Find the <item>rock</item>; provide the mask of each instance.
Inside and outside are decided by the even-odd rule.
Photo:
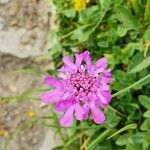
[[[45,47],[45,43],[47,36],[42,32],[44,31],[38,30],[36,34],[37,34],[35,42],[35,45],[34,43],[29,35],[32,35],[31,32],[26,29],[22,28],[16,30],[15,28],[10,28],[9,30],[5,31],[1,31],[0,34],[0,52],[2,53],[14,55],[20,58],[26,58],[31,56],[32,57],[38,56],[44,54],[46,51]],[[19,40],[23,39],[22,40],[22,41]]]
[[[4,19],[1,17],[0,18],[0,30],[3,30],[5,26],[5,24],[6,24]]]
[[[14,19],[10,21],[10,25],[12,26],[16,26],[18,24],[18,20],[16,19]]]
[[[47,47],[46,45],[48,33],[49,23],[48,13],[50,12],[50,6],[48,6],[47,2],[42,0],[8,0],[12,2],[5,6],[1,5],[1,4],[5,2],[6,4],[6,0],[0,0],[0,49],[0,53],[10,54],[16,56],[20,58],[35,57],[41,55],[42,55],[47,51]]]
[[[10,2],[10,0],[0,0],[0,4],[6,4]]]

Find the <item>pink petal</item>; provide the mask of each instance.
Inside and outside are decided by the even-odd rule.
[[[73,117],[74,107],[72,106],[70,107],[69,107],[62,117],[61,117],[59,121],[61,125],[61,126],[66,127],[67,127],[71,125],[73,121]]]
[[[72,100],[63,100],[61,101],[56,103],[55,108],[56,111],[62,111],[66,109],[72,105]]]
[[[94,77],[95,76],[99,76],[99,72],[100,73],[104,72],[104,68],[98,68],[100,69],[95,69],[93,72]]]
[[[49,76],[48,76],[44,78],[44,84],[49,85],[47,86],[59,87],[61,85],[61,81],[60,81],[57,79],[53,77]]]
[[[96,63],[97,68],[106,68],[108,63],[108,62],[106,58],[103,58],[99,59]]]
[[[83,58],[86,63],[87,67],[91,67],[92,65],[91,59],[90,56],[90,52],[88,51],[84,51],[86,52],[82,53]]]
[[[108,101],[106,96],[105,98],[101,91],[100,90],[97,95],[100,100],[104,105],[108,104]]]
[[[104,80],[103,79],[100,83],[100,86],[99,86],[102,92],[103,91],[108,91],[109,89],[109,84],[108,86]]]
[[[102,94],[105,98],[106,99],[107,99],[108,104],[110,102],[112,97],[109,91],[103,91]]]
[[[84,110],[83,118],[84,120],[88,119],[89,111],[90,110],[88,105],[86,104],[84,105],[83,106],[83,112]]]
[[[77,103],[78,104],[74,104],[75,114],[76,119],[79,120],[83,120],[83,108]]]
[[[63,60],[64,64],[68,67],[70,68],[68,69],[75,70],[76,70],[76,66],[75,65],[69,57],[64,57]]]
[[[103,73],[102,79],[107,83],[111,83],[112,79],[112,77],[111,70],[105,70]]]
[[[93,120],[95,123],[100,124],[104,122],[105,120],[105,116],[101,110],[100,112],[100,109],[93,104],[90,106]]]
[[[53,91],[44,92],[46,93],[42,94],[41,99],[43,103],[48,104],[53,102],[57,102],[60,98],[63,93],[62,91],[56,90],[51,90]]]
[[[75,54],[76,60],[75,65],[76,63],[76,65],[78,68],[81,64],[83,59],[82,54]]]

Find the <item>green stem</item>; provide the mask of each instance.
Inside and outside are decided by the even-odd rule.
[[[111,131],[112,130],[108,129],[106,130],[95,139],[87,148],[87,150],[91,150],[95,148],[96,147],[98,143],[102,142],[111,132]]]
[[[79,138],[80,138],[80,134],[77,134],[77,135],[70,139],[64,146],[64,148],[66,148],[70,145],[76,140]]]
[[[149,21],[150,19],[150,0],[147,0],[145,11],[144,15],[144,19],[145,21]]]
[[[86,28],[92,25],[93,24],[86,24],[88,25],[84,25],[70,32],[65,35],[64,35],[59,39],[61,40],[69,36],[75,32],[82,29]]]
[[[139,7],[138,0],[131,0],[132,6],[134,11],[136,15],[139,15]]]
[[[134,87],[140,84],[149,78],[150,78],[150,74],[148,74],[148,75],[144,77],[138,81],[131,85],[123,89],[112,95],[113,98],[121,94],[126,92],[127,91],[128,91]]]

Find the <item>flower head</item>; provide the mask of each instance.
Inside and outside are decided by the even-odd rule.
[[[86,4],[89,3],[89,0],[75,0],[74,6],[75,10],[79,11],[86,8]]]
[[[111,95],[109,89],[109,85],[111,82],[111,71],[108,69],[106,69],[107,65],[107,60],[108,59],[104,58],[99,59],[96,63],[92,63],[90,56],[90,52],[88,51],[83,52],[85,53],[77,54],[75,56],[75,62],[74,62],[68,57],[64,57],[63,60],[64,64],[62,68],[59,69],[59,77],[55,78],[50,76],[48,76],[44,79],[44,83],[49,86],[53,87],[53,90],[45,92],[42,96],[41,98],[43,103],[47,104],[51,103],[55,105],[55,110],[58,112],[64,112],[64,113],[60,119],[60,123],[63,127],[67,127],[70,126],[73,120],[73,117],[80,121],[88,119],[91,116],[94,122],[98,124],[104,123],[105,117],[101,109],[105,108],[109,103],[111,99]]]

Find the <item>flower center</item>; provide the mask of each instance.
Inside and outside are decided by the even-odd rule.
[[[94,90],[95,85],[96,87],[96,78],[91,76],[87,73],[85,71],[79,70],[77,70],[79,71],[71,75],[70,80],[71,84],[73,85],[75,92],[75,94],[76,96],[81,95],[88,95],[89,92],[93,92]]]

